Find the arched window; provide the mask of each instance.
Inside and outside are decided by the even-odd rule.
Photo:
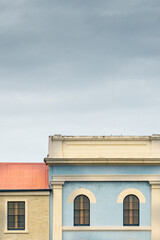
[[[134,195],[129,195],[125,197],[123,203],[123,225],[126,226],[139,226],[139,199]]]
[[[84,195],[79,195],[75,198],[74,203],[74,226],[81,226],[79,225],[85,226],[89,226],[90,224],[90,202],[88,197]]]

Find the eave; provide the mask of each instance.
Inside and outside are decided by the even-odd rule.
[[[160,158],[45,158],[44,160],[47,165],[160,165]]]

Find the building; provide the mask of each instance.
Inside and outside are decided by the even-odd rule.
[[[0,240],[49,240],[49,199],[50,191],[48,181],[48,167],[43,163],[0,163]]]
[[[49,137],[49,151],[48,155],[45,159],[46,164],[49,165],[49,183],[53,190],[53,194],[50,195],[50,240],[107,240],[160,240],[160,135],[144,136],[103,136],[99,137],[93,136],[87,136],[83,137],[54,135]]]

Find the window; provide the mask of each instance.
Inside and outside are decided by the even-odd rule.
[[[76,197],[74,201],[74,226],[89,226],[90,224],[90,202],[87,196],[83,195],[80,195]]]
[[[139,199],[134,195],[129,195],[125,197],[123,203],[123,225],[126,226],[139,226]]]
[[[25,230],[25,202],[23,201],[17,201],[19,202],[13,201],[8,201],[7,204],[7,229],[10,230]]]

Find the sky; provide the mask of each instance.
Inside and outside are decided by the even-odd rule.
[[[48,151],[48,136],[56,134],[71,135],[144,135],[160,134],[160,26],[160,0],[154,0],[44,0],[0,0],[0,162],[42,162]]]

